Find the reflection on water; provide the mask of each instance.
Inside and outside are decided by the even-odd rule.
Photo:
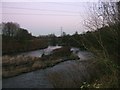
[[[23,53],[19,54],[21,55],[28,56],[41,57],[43,55],[41,54],[49,55],[53,50],[63,47],[61,46],[49,46],[45,49],[37,50]]]
[[[47,46],[49,47],[43,50],[45,55],[49,55],[53,50],[63,47],[61,46]]]
[[[48,46],[47,48],[33,51],[22,53],[20,55],[28,56],[41,57],[44,53],[44,55],[48,55],[52,53],[53,50],[63,47],[61,46]],[[89,52],[85,51],[80,51],[80,49],[78,48],[72,47],[71,50],[73,53],[73,54],[77,54],[81,60],[86,60],[92,57],[90,56],[93,56],[93,54]]]

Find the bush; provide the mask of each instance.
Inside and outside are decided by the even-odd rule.
[[[52,52],[53,56],[58,56],[59,57],[60,56],[65,57],[63,56],[67,57],[65,56],[70,56],[72,52],[70,51],[70,47],[64,47],[60,48],[53,50],[53,54]]]

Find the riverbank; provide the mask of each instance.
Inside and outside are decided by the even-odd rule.
[[[13,76],[20,75],[20,74],[32,71],[40,69],[42,69],[53,66],[61,62],[69,60],[77,60],[80,58],[76,55],[74,54],[69,50],[71,49],[67,47],[64,47],[54,50],[52,54],[48,55],[44,55],[41,57],[37,57],[25,56],[21,55],[15,56],[3,56],[2,69],[2,77],[5,78],[11,77]]]
[[[90,76],[91,76],[89,72],[92,69],[88,68],[87,70],[87,67],[91,61],[92,60],[85,62],[87,61],[82,61],[82,62],[79,60],[70,60],[68,61],[62,62],[52,67],[49,67],[45,69],[41,69],[39,70],[26,73],[25,73],[21,75],[9,78],[3,79],[3,88],[80,88],[80,84],[84,81],[89,80]],[[93,72],[92,74],[94,74]]]
[[[9,55],[13,54],[11,55],[18,53],[31,51],[41,49],[47,48],[48,46],[48,40],[46,39],[38,39],[34,38],[34,39],[23,41],[22,42],[12,39],[14,40],[11,39],[7,41],[2,40],[2,47],[3,45],[2,50],[2,55]]]
[[[51,88],[95,88],[114,87],[118,87],[117,76],[116,77],[117,72],[115,68],[115,64],[113,67],[112,64],[114,62],[110,62],[107,59],[98,57],[93,57],[91,53],[83,51],[78,51],[76,57],[75,54],[75,52],[70,52],[70,48],[66,47],[61,47],[63,48],[60,48],[53,50],[52,54],[48,55],[42,55],[42,57],[38,57],[24,56],[20,55],[15,57],[10,57],[8,56],[4,57],[5,62],[4,60],[3,66],[7,68],[4,68],[2,69],[4,70],[3,77],[3,88],[22,88],[46,88],[44,87]],[[79,59],[77,56],[82,57]],[[6,58],[12,58],[9,60]],[[114,75],[113,73],[114,71]]]

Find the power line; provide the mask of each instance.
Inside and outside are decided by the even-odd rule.
[[[46,11],[52,11],[59,12],[72,13],[80,13],[78,12],[71,11],[63,10],[56,10],[44,9],[38,9],[28,8],[16,7],[4,7],[2,8],[15,9],[20,9],[33,10]]]
[[[60,5],[61,4],[61,5],[75,6],[76,7],[77,6],[77,7],[82,7],[79,5],[78,4],[73,4],[73,3],[78,3],[78,2],[72,2],[72,4],[70,4],[71,2],[47,2],[47,3],[57,4],[57,5]],[[46,3],[46,2],[42,2],[42,3]],[[86,5],[88,2],[86,2]],[[82,3],[84,3],[83,1]],[[80,3],[80,2],[79,2]]]
[[[68,14],[70,15],[64,14],[35,14],[23,13],[0,13],[1,14],[8,14],[21,15],[43,15],[56,16],[81,16],[77,14],[72,14],[74,15],[70,14],[72,15]]]

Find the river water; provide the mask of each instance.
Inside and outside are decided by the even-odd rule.
[[[20,55],[28,56],[41,57],[43,55],[41,54],[49,55],[53,50],[63,47],[61,46],[48,46],[47,48],[39,50],[31,51],[19,54]]]
[[[76,78],[77,75],[78,76],[77,79],[79,78],[79,80],[84,81],[85,79],[89,79],[89,74],[86,69],[86,66],[84,62],[80,62],[80,61],[84,61],[89,59],[92,58],[92,54],[90,52],[82,51],[81,51],[76,48],[71,48],[72,51],[80,57],[80,60],[72,61],[66,61],[56,65],[54,67],[50,67],[46,69],[43,69],[39,70],[26,73],[25,73],[21,75],[5,79],[2,80],[2,84],[3,88],[54,88],[54,80],[51,80],[51,76],[55,75],[59,82],[60,83],[71,82],[69,81],[67,80],[71,80],[71,74],[74,74],[72,78]],[[61,46],[57,46],[53,47],[54,46],[49,46],[49,47],[43,50],[31,51],[33,52],[25,53],[21,53],[24,55],[39,56],[39,58],[42,54],[43,53],[50,54],[50,52],[53,52],[51,51],[57,48],[61,48]],[[56,74],[60,73],[60,77],[58,77],[59,75],[56,75],[54,74],[58,73]],[[79,69],[79,73],[77,72]],[[37,53],[38,51],[39,53],[39,54]],[[40,53],[41,51],[41,55]]]

